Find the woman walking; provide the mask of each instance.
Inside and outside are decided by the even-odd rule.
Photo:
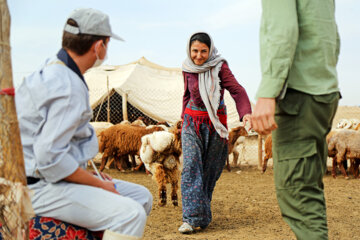
[[[183,210],[183,223],[178,230],[182,233],[190,233],[199,228],[206,228],[211,221],[212,216],[211,211],[211,203],[212,195],[216,182],[219,178],[223,169],[228,153],[228,141],[227,118],[226,107],[224,101],[224,89],[228,90],[235,101],[240,120],[244,122],[250,121],[251,107],[246,91],[237,81],[228,67],[227,61],[218,54],[210,35],[204,32],[199,32],[192,35],[188,41],[187,50],[187,57],[183,63],[184,88],[183,107],[182,116],[183,122],[182,133],[183,167],[181,183],[182,202]]]

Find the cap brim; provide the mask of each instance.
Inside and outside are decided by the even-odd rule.
[[[124,39],[117,35],[113,33],[112,32],[111,38],[122,41],[126,41]]]

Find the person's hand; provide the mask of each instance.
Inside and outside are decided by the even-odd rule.
[[[278,127],[275,121],[275,99],[273,98],[259,98],[256,104],[254,111],[251,116],[252,124],[255,131],[262,135],[266,135],[271,133],[271,131],[276,129]]]
[[[247,122],[249,123],[249,129],[247,130],[251,130],[252,129],[252,125],[251,116],[250,114],[247,114],[243,116],[243,122],[245,127]]]
[[[105,181],[107,180],[103,181],[101,182],[103,182],[101,188],[108,191],[112,192],[116,194],[117,194],[121,195],[116,191],[114,182],[110,181]]]
[[[105,173],[101,172],[99,172],[99,173],[104,181],[105,180],[111,181],[112,179],[112,177]],[[97,174],[94,170],[92,173],[97,176]]]

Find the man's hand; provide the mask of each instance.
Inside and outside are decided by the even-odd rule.
[[[105,190],[112,192],[116,194],[120,194],[116,191],[114,184],[114,182],[110,181],[107,180],[102,180],[97,177],[96,177],[90,172],[86,170],[79,167],[75,171],[75,172],[63,179],[66,181],[74,183],[92,186],[104,189]],[[106,176],[104,176],[104,179],[105,179],[109,178]]]
[[[102,179],[111,181],[112,179],[112,177],[105,173],[101,172],[98,173],[101,175]],[[92,171],[93,175],[97,176],[97,174],[94,170],[93,173]]]
[[[254,111],[251,116],[252,124],[255,131],[262,135],[266,135],[271,133],[271,131],[276,129],[278,127],[275,121],[275,99],[273,98],[259,98],[256,104]]]
[[[116,194],[118,194],[120,193],[116,191],[115,187],[114,182],[110,181],[105,181],[107,180],[103,181],[101,182],[103,182],[101,188],[108,191],[112,192]]]

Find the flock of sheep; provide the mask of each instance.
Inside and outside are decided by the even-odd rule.
[[[332,176],[336,179],[336,169],[338,165],[343,176],[344,175],[345,179],[349,179],[348,175],[344,167],[345,163],[349,158],[350,162],[350,167],[349,171],[353,174],[355,178],[359,178],[360,152],[360,119],[341,119],[334,130],[330,131],[326,138],[328,145],[328,157],[332,158]],[[271,135],[268,135],[265,140],[265,155],[263,163],[262,171],[265,172],[267,167],[267,163],[270,158],[272,158],[272,142]]]
[[[152,175],[158,186],[159,206],[165,206],[167,201],[166,184],[171,184],[171,199],[174,206],[178,205],[178,193],[182,161],[181,136],[181,120],[171,126],[164,122],[160,122],[156,125],[147,126],[141,118],[133,122],[125,121],[115,125],[105,122],[91,122],[94,128],[99,142],[99,154],[96,158],[101,159],[100,171],[102,171],[113,163],[118,170],[123,171],[127,168],[138,170],[144,166],[147,173]],[[337,128],[331,131],[327,136],[328,150],[329,157],[333,158],[332,176],[336,178],[336,167],[338,166],[346,179],[349,179],[343,164],[347,159],[350,159],[350,171],[357,179],[359,176],[360,152],[360,120],[356,119],[343,119],[337,124]],[[235,165],[239,154],[237,151],[237,145],[241,144],[241,136],[245,137],[249,134],[243,125],[230,130],[229,135],[229,142],[228,155],[233,154]],[[266,171],[268,161],[272,156],[272,142],[271,135],[267,135],[265,142],[265,154],[262,171]],[[230,172],[229,158],[227,161],[227,167]]]
[[[166,184],[170,182],[171,188],[171,198],[174,206],[178,206],[178,198],[177,194],[181,170],[181,155],[182,151],[181,146],[181,121],[179,121],[172,126],[160,122],[156,125],[145,126],[143,119],[138,119],[133,122],[125,121],[115,125],[105,122],[91,122],[94,128],[99,142],[99,153],[96,158],[101,160],[100,171],[102,171],[113,163],[118,170],[123,171],[127,168],[131,168],[138,171],[144,165],[147,173],[152,174],[154,180],[158,183],[159,206],[166,206]],[[247,136],[248,134],[245,128],[241,126],[230,130],[229,135],[229,154],[234,154],[234,159],[238,157],[239,153],[237,152],[236,147],[239,143],[238,136]],[[230,170],[229,160],[226,167]]]

